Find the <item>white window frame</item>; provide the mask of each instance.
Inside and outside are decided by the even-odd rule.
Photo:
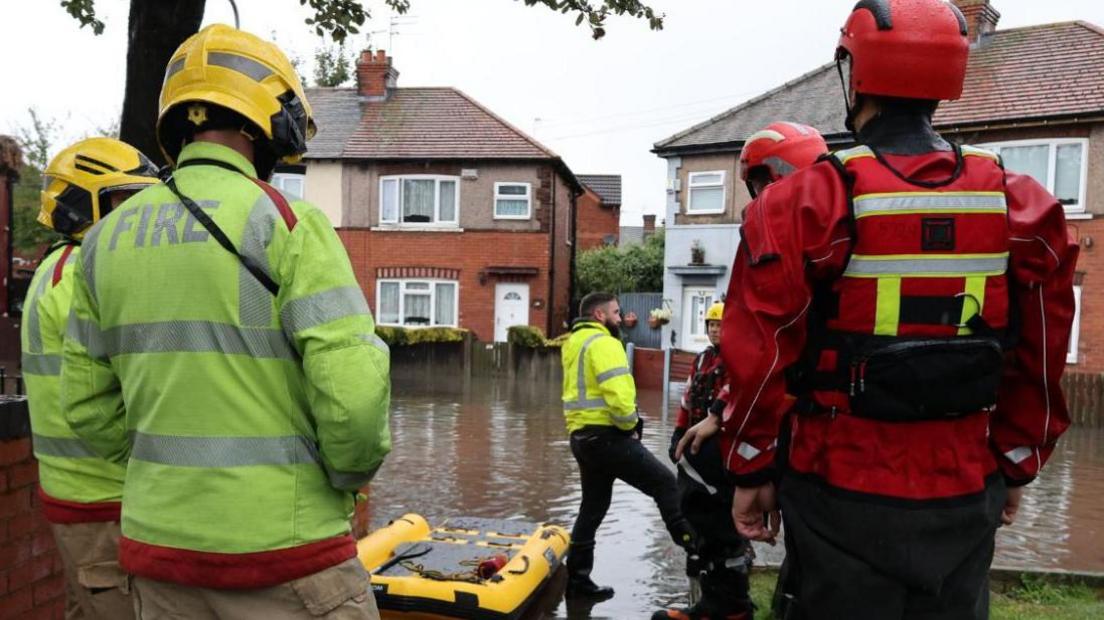
[[[1057,146],[1071,144],[1080,144],[1082,149],[1082,155],[1080,177],[1080,188],[1077,205],[1062,205],[1067,214],[1081,214],[1087,212],[1086,204],[1089,151],[1089,138],[1050,138],[1046,139],[1036,139],[996,142],[979,145],[983,148],[994,151],[999,155],[1002,148],[1039,146],[1048,145],[1048,179],[1044,187],[1053,195],[1056,179]]]
[[[697,215],[716,214],[724,213],[727,195],[726,180],[727,176],[725,170],[716,170],[714,171],[703,171],[691,172],[688,174],[687,207],[687,214]],[[718,209],[710,209],[706,210],[693,208],[693,191],[696,189],[702,189],[715,188],[720,186],[721,192],[721,207]],[[720,175],[720,179],[719,183],[703,183],[695,184],[695,178],[707,175]]]
[[[1075,302],[1075,311],[1071,328],[1066,360],[1068,364],[1074,364],[1078,362],[1078,354],[1082,291],[1082,285],[1074,285],[1073,287]]]
[[[302,193],[298,198],[304,200],[306,193],[306,174],[302,173],[274,172],[271,177],[270,184],[280,190],[294,197],[294,194],[292,194],[285,189],[284,182],[292,179],[297,180],[301,183]]]
[[[420,174],[407,174],[381,176],[379,181],[378,208],[379,221],[381,225],[400,227],[423,228],[429,227],[446,228],[455,228],[459,227],[460,205],[460,191],[461,185],[459,176]],[[433,222],[402,222],[403,184],[404,180],[435,180],[434,191],[434,201]],[[442,181],[450,181],[455,183],[454,202],[453,209],[454,219],[445,221],[440,219],[440,187]],[[396,218],[388,220],[384,216],[384,184],[388,181],[396,181]]]
[[[532,184],[527,182],[494,182],[494,191],[493,219],[510,220],[529,220],[532,216]],[[528,203],[525,216],[517,215],[500,215],[498,211],[498,204],[499,200],[519,200],[523,199]],[[502,186],[525,186],[526,192],[524,196],[514,195],[503,195],[499,193]]]
[[[415,278],[387,278],[377,280],[376,293],[376,308],[375,317],[379,325],[408,328],[413,329],[433,327],[459,327],[459,305],[460,289],[458,280]],[[404,302],[406,291],[406,285],[412,283],[429,284],[430,309],[433,315],[429,325],[407,325],[403,323],[404,311]],[[454,297],[453,312],[454,322],[450,324],[436,323],[436,288],[438,284],[451,284],[455,288]],[[382,299],[382,286],[386,283],[399,283],[399,306],[398,311],[399,323],[388,323],[383,321],[381,309]],[[424,295],[424,290],[418,292]]]

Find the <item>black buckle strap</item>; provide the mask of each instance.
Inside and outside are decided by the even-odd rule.
[[[248,257],[240,253],[229,238],[199,206],[191,199],[178,190],[174,177],[170,177],[165,181],[166,185],[196,219],[218,242],[226,250],[238,258],[241,263],[275,298],[279,292],[279,285],[274,281],[255,263]],[[221,162],[205,162],[224,167]]]

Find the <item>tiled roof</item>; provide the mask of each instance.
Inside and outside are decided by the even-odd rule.
[[[359,98],[355,89],[308,89],[307,95],[312,104],[320,132],[308,145],[307,158],[380,159],[559,159],[554,153],[457,89],[445,87],[397,88],[386,101],[364,101]]]
[[[1104,113],[1104,30],[1086,22],[1076,21],[1000,30],[986,36],[980,45],[971,50],[963,96],[959,100],[942,103],[935,117],[936,126],[943,129],[1033,119]],[[739,148],[746,136],[775,120],[783,119],[813,125],[830,140],[846,140],[842,91],[834,64],[830,63],[656,144],[654,150],[660,154],[685,150]]]
[[[596,193],[601,199],[603,204],[609,206],[619,205],[623,202],[621,197],[622,181],[621,175],[587,175],[581,174],[576,176],[584,185]]]
[[[998,31],[984,40],[981,46],[972,50],[962,99],[941,104],[935,119],[937,126],[954,126],[1032,118],[1104,113],[1104,31],[1089,23],[1078,21],[1042,25]]]

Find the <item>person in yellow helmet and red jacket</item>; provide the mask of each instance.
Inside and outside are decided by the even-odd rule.
[[[733,517],[739,532],[753,540],[774,540],[781,507],[788,555],[796,571],[789,618],[988,618],[988,578],[997,526],[1014,522],[1024,488],[1040,471],[1070,421],[1060,384],[1075,307],[1072,280],[1079,248],[1068,232],[1062,205],[1032,178],[1003,170],[999,156],[982,149],[948,143],[931,126],[938,101],[961,96],[969,50],[966,21],[954,5],[938,0],[861,0],[843,26],[836,57],[845,93],[848,125],[859,143],[766,188],[748,208],[722,319],[722,346],[732,397],[721,416],[710,416],[687,432],[684,442],[719,432],[726,467],[735,483]],[[781,477],[775,467],[781,422],[788,412],[792,420]]]
[[[116,139],[98,137],[79,141],[58,153],[45,168],[39,222],[64,238],[46,250],[28,289],[21,328],[22,368],[30,409],[34,452],[39,464],[40,497],[44,514],[51,527],[63,564],[66,587],[67,617],[112,620],[134,617],[126,574],[118,565],[119,519],[125,469],[98,456],[74,434],[64,418],[59,390],[62,349],[74,288],[75,266],[86,231],[131,195],[157,182],[157,169],[140,151]]]
[[[62,398],[67,423],[95,453],[126,467],[121,518],[120,563],[133,576],[133,593],[143,618],[379,618],[366,571],[357,559],[349,520],[358,490],[368,484],[389,450],[389,352],[379,336],[346,252],[326,214],[311,204],[285,195],[266,183],[276,163],[299,161],[316,127],[298,75],[280,48],[249,33],[215,23],[187,39],[170,58],[162,88],[156,138],[174,170],[168,179],[137,194],[88,231],[75,273],[73,308],[62,364]]]
[[[692,600],[696,585],[701,594],[689,608],[674,608],[656,612],[652,619],[700,620],[704,619],[749,620],[753,617],[748,580],[753,553],[747,540],[737,532],[731,520],[732,485],[725,473],[718,442],[711,440],[680,452],[677,447],[687,429],[710,415],[720,415],[728,399],[725,368],[721,353],[721,322],[724,304],[718,301],[707,309],[705,320],[710,346],[696,356],[683,395],[670,445],[670,458],[677,464],[681,509],[700,536],[697,554],[688,555],[687,572],[692,581]],[[791,122],[775,122],[749,136],[745,141],[739,157],[739,172],[753,198],[767,186],[796,171],[811,165],[829,150],[821,134],[813,127]]]

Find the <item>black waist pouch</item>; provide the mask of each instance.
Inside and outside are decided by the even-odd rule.
[[[1003,350],[996,338],[949,338],[899,341],[868,349],[852,358],[851,367],[850,398],[852,413],[857,416],[887,421],[914,421],[952,418],[994,408],[1003,372]]]

